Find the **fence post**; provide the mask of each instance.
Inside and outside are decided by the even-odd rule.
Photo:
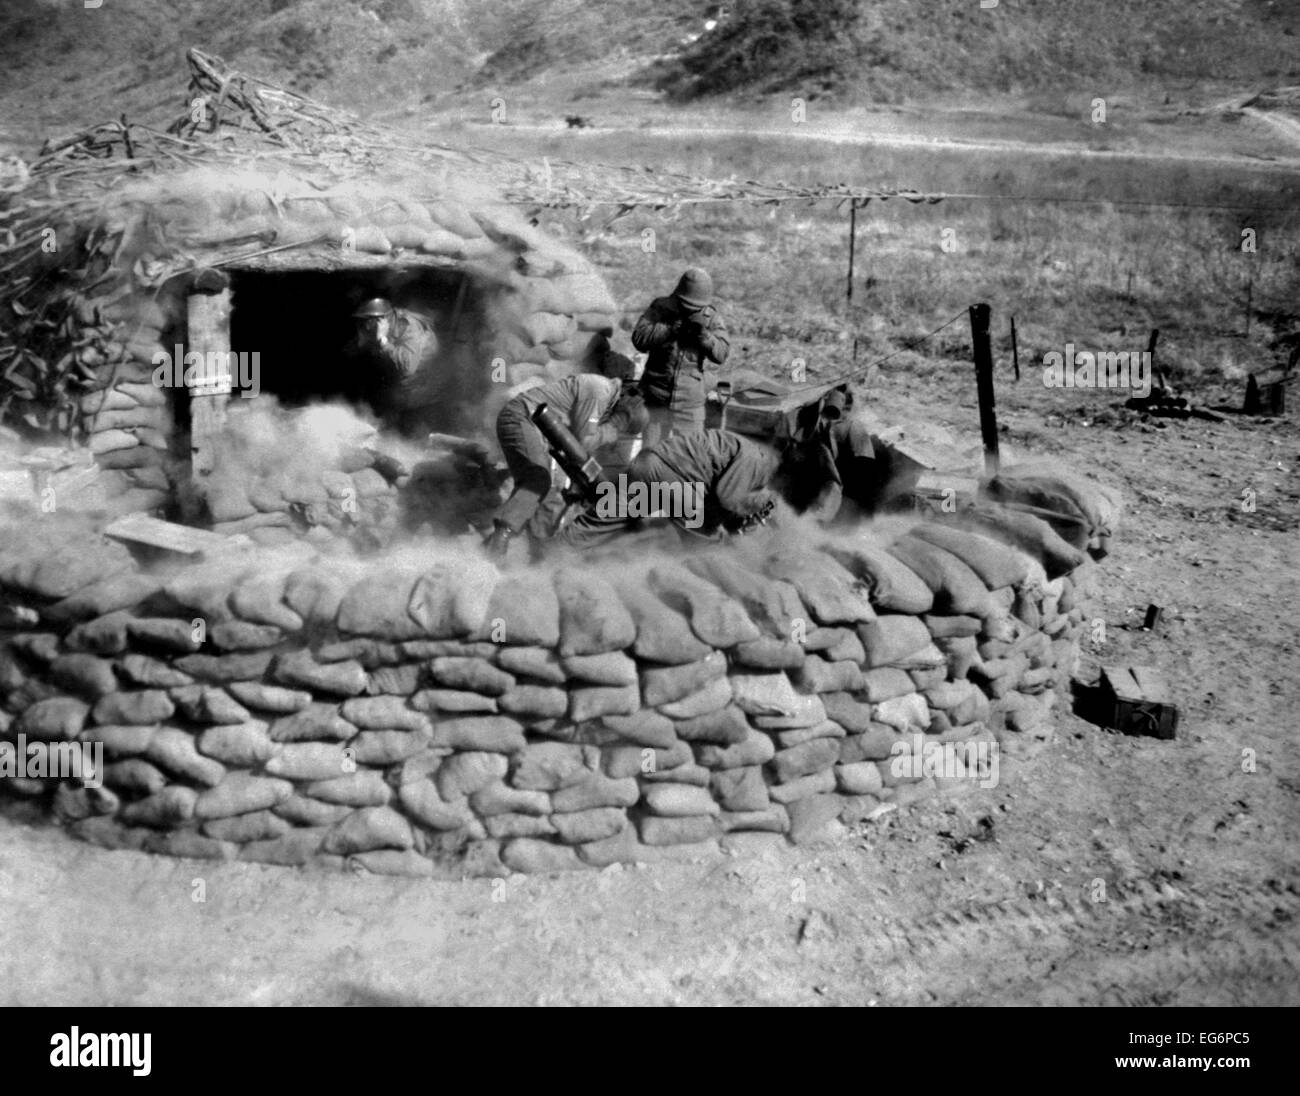
[[[1016,326],[1014,316],[1010,316],[1010,332],[1015,380],[1019,383],[1020,377],[1020,367],[1018,355],[1018,348]]]
[[[984,302],[969,306],[982,438],[983,442],[986,475],[991,477],[999,472],[999,444],[994,400],[993,369],[989,330],[990,318],[990,306]]]
[[[851,309],[853,289],[856,230],[856,200],[850,198],[850,220],[849,243],[848,270],[846,289],[846,307]]]

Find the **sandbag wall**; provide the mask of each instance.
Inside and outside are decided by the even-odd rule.
[[[161,577],[141,573],[121,550],[105,544],[52,560],[39,528],[4,531],[19,544],[0,567],[9,625],[0,638],[0,738],[104,744],[103,787],[33,775],[0,778],[4,794],[42,798],[75,835],[98,844],[187,856],[449,876],[549,871],[657,858],[743,830],[783,834],[796,843],[826,839],[886,801],[902,803],[988,779],[989,771],[898,774],[897,744],[982,742],[1017,753],[1050,737],[1052,705],[1072,671],[1092,563],[1036,519],[985,506],[978,529],[924,521],[887,545],[847,536],[812,544],[760,539],[682,558],[499,571],[476,558],[394,559],[352,564],[259,552]]]

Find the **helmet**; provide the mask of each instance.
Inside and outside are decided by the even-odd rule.
[[[394,312],[393,307],[387,299],[380,297],[367,300],[353,312],[353,319],[369,318],[389,316]]]
[[[713,293],[713,284],[710,275],[700,267],[690,267],[682,274],[673,293],[683,305],[693,309],[702,308],[710,303]]]

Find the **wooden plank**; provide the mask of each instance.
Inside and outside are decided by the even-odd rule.
[[[106,535],[115,539],[132,542],[189,556],[196,556],[220,551],[226,553],[236,546],[231,537],[165,521],[142,514],[131,514],[114,521],[105,530]]]
[[[1148,701],[1170,705],[1174,704],[1172,692],[1160,672],[1152,668],[1134,666],[1129,669],[1143,698]]]
[[[1142,700],[1142,694],[1130,668],[1125,666],[1104,666],[1101,671],[1102,683],[1116,698],[1126,700]]]
[[[219,368],[210,371],[206,367],[198,372],[190,391],[191,429],[191,475],[200,482],[211,473],[215,465],[215,445],[225,426],[226,406],[231,392],[231,379],[228,374],[222,376]],[[230,289],[215,293],[194,293],[187,298],[188,334],[187,353],[196,352],[204,356],[205,362],[213,361],[212,355],[230,355],[230,324],[232,302]]]

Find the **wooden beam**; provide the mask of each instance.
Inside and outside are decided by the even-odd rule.
[[[990,306],[984,302],[969,306],[973,345],[973,353],[976,372],[978,402],[985,461],[985,474],[990,477],[998,474],[1000,464],[998,435],[994,400],[993,367],[989,329],[990,319]]]
[[[225,363],[231,350],[230,339],[231,291],[227,288],[215,293],[193,293],[187,299],[188,321],[187,352],[203,355],[204,367],[195,371],[194,383],[189,386],[191,421],[191,475],[199,483],[212,472],[215,464],[215,444],[225,427],[226,407],[233,382]]]

